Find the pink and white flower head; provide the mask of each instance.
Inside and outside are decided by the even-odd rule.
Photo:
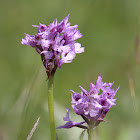
[[[91,83],[90,82],[90,87],[89,91],[86,90],[80,86],[81,90],[81,94],[73,91],[71,90],[72,91],[71,95],[72,99],[71,104],[72,102],[72,107],[77,115],[81,115],[82,117],[89,126],[91,126],[91,121],[94,128],[95,127],[100,123],[100,122],[105,121],[104,118],[109,110],[110,110],[111,106],[116,105],[115,103],[116,99],[114,99],[114,97],[120,86],[117,88],[116,89],[112,88],[114,82],[112,83],[103,83],[102,80],[101,76],[98,76],[98,78],[95,84]],[[65,128],[65,124],[64,126],[58,127],[61,128]],[[84,128],[82,124],[82,127],[80,128],[88,129],[89,128]],[[72,125],[71,127],[73,127]]]
[[[76,38],[77,39],[82,37],[82,35],[78,29],[78,25],[70,26],[70,22],[68,22],[69,15],[68,15],[59,23],[57,23],[57,19],[54,20],[53,23],[52,23],[47,26],[44,24],[34,25],[32,26],[38,28],[37,33],[38,34],[32,35],[25,34],[25,38],[23,40],[22,38],[21,44],[26,45],[28,45],[35,48],[36,50],[41,56],[44,66],[45,66],[48,77],[49,79],[49,76],[54,75],[55,71],[57,67],[61,68],[62,64],[67,63],[71,63],[74,58],[75,58],[77,53],[83,53],[84,51],[84,47],[81,47],[81,44],[76,42]]]

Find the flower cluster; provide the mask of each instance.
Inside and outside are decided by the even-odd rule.
[[[89,91],[87,91],[83,88],[80,85],[81,90],[81,94],[73,91],[72,92],[71,97],[72,95],[72,102],[71,100],[72,106],[72,107],[77,115],[81,115],[82,117],[88,125],[91,125],[91,121],[94,128],[95,127],[102,121],[104,121],[104,118],[107,112],[110,110],[111,106],[115,105],[116,98],[115,100],[114,97],[119,88],[119,87],[114,90],[112,87],[114,83],[103,83],[102,80],[101,76],[99,76],[95,84],[91,83],[90,82],[90,87]],[[64,126],[60,126],[59,128],[68,128],[67,125],[68,124],[67,122]],[[71,125],[72,128],[74,126],[72,125]],[[70,125],[69,127],[70,129]]]
[[[45,66],[48,77],[54,74],[55,71],[57,67],[61,68],[62,64],[65,63],[71,63],[72,61],[75,57],[77,53],[81,53],[84,52],[84,47],[81,47],[81,44],[76,42],[75,40],[82,37],[82,35],[79,31],[78,29],[78,25],[70,26],[70,23],[66,23],[68,22],[69,15],[63,19],[60,23],[57,23],[57,19],[54,20],[53,23],[52,23],[47,26],[44,24],[39,23],[41,24],[39,26],[35,25],[32,26],[38,28],[37,34],[33,35],[31,35],[25,34],[25,38],[20,42],[24,45],[28,45],[35,48],[36,50],[41,56],[44,66]]]

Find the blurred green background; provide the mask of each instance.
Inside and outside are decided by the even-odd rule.
[[[114,88],[121,86],[116,96],[117,99],[116,106],[113,106],[105,118],[110,123],[101,123],[97,129],[97,135],[96,140],[140,140],[140,112],[139,114],[140,104],[139,100],[140,96],[140,66],[139,51],[140,20],[140,0],[55,0],[1,0],[0,9],[0,64],[0,140],[25,140],[31,129],[39,116],[41,117],[40,122],[31,140],[50,140],[47,104],[47,87],[46,74],[40,57],[32,47],[20,45],[21,39],[25,37],[23,33],[36,34],[36,28],[34,28],[30,25],[38,25],[40,22],[46,24],[52,23],[54,19],[57,18],[59,22],[70,13],[69,21],[70,21],[72,25],[78,24],[80,32],[84,35],[82,38],[77,41],[85,47],[85,53],[77,55],[71,64],[64,64],[61,69],[56,69],[54,94],[56,127],[65,123],[61,120],[66,113],[65,107],[71,108],[70,100],[71,102],[70,89],[80,92],[79,84],[88,90],[90,81],[94,83],[100,73],[104,82],[111,82],[115,81]],[[82,129],[73,128],[71,129],[62,129],[56,131],[60,140],[77,140]],[[70,116],[73,121],[79,121],[80,116],[75,115],[72,109],[70,111]],[[135,91],[135,96],[134,94],[133,87]]]

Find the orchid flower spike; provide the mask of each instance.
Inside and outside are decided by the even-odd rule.
[[[112,83],[103,83],[102,80],[101,76],[98,76],[98,78],[95,84],[91,83],[90,82],[90,87],[89,91],[85,90],[84,88],[80,86],[81,90],[81,94],[73,91],[71,90],[72,93],[71,94],[72,102],[71,100],[72,107],[77,115],[80,115],[84,120],[86,124],[87,122],[88,128],[90,127],[95,128],[100,122],[105,121],[104,118],[111,107],[112,106],[116,105],[115,103],[116,99],[114,99],[114,97],[120,86],[117,88],[116,89],[112,88],[114,82]],[[67,123],[62,126],[56,128],[71,128],[77,126],[77,124],[79,125],[83,124],[83,122],[77,123],[73,122],[69,119],[66,120],[64,117],[64,121],[68,121]],[[82,128],[87,129],[85,128],[87,127],[82,125],[81,129]],[[65,118],[69,118],[68,115],[68,111],[70,110],[67,110],[67,117]]]
[[[32,35],[25,34],[25,38],[23,40],[22,38],[21,44],[26,45],[28,45],[36,49],[36,50],[40,55],[43,63],[46,69],[46,71],[49,79],[50,76],[54,76],[55,70],[56,72],[57,67],[61,68],[62,64],[67,63],[71,63],[72,61],[76,56],[76,54],[85,52],[84,51],[84,47],[81,47],[81,44],[76,42],[77,39],[82,37],[82,35],[78,29],[78,25],[70,26],[70,22],[68,22],[69,15],[68,15],[59,23],[57,23],[57,19],[54,20],[53,23],[48,24],[50,25],[41,24],[41,23],[38,25],[33,25],[33,27],[37,27],[38,28],[37,33],[38,34]]]

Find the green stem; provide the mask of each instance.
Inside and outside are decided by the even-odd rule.
[[[88,136],[88,140],[93,140],[93,136],[94,130],[91,126],[89,129]]]
[[[53,77],[49,77],[48,82],[48,102],[49,116],[50,128],[51,140],[56,140],[55,124],[54,114],[54,110],[53,97]]]
[[[94,125],[94,121],[92,120],[91,119],[89,123],[88,136],[88,140],[93,140],[94,138],[94,129],[95,129]]]
[[[94,128],[92,127],[90,127],[88,133],[88,140],[93,140]]]

